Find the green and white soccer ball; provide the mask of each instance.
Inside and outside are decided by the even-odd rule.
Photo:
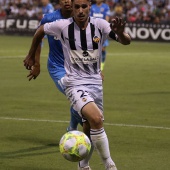
[[[70,131],[64,134],[61,139],[59,145],[59,147],[60,151],[64,158],[70,161],[75,162],[81,161],[83,159],[89,154],[91,147],[91,143],[88,137],[82,132],[75,130],[74,131]]]

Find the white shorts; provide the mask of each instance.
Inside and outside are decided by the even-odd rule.
[[[103,89],[102,85],[78,85],[80,86],[70,87],[65,90],[65,92],[67,97],[70,101],[70,102],[73,107],[73,109],[77,111],[82,118],[81,110],[87,103],[91,102],[95,102],[96,106],[97,105],[103,115]]]

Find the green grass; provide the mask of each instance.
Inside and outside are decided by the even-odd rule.
[[[133,42],[128,46],[124,46],[110,41],[110,45],[107,50],[108,54],[104,72],[105,77],[104,84],[104,105],[105,127],[110,143],[110,148],[112,156],[116,163],[119,170],[169,170],[170,164],[170,104],[170,78],[170,71],[169,67],[170,59],[170,49],[168,43],[155,43]],[[64,159],[59,152],[58,144],[61,137],[65,132],[68,125],[69,117],[69,101],[56,88],[47,71],[46,66],[48,49],[47,40],[45,40],[42,52],[41,67],[41,74],[36,80],[28,81],[27,78],[28,72],[23,65],[23,60],[28,51],[31,41],[31,37],[13,36],[0,36],[0,130],[0,169],[5,170],[62,170],[77,169],[77,163],[72,163]],[[95,150],[90,163],[93,170],[103,170],[104,168]],[[64,122],[58,122],[40,121],[41,120],[60,120]],[[18,118],[25,118],[25,120],[18,120]],[[139,125],[137,126],[129,126],[131,125]]]

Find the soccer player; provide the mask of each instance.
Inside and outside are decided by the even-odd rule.
[[[50,75],[59,91],[65,94],[64,90],[60,84],[58,82],[66,73],[64,66],[64,59],[62,47],[60,40],[56,37],[48,35],[47,35],[49,46],[49,54],[47,66]],[[60,5],[61,9],[59,9],[49,14],[45,14],[43,18],[40,23],[40,25],[42,25],[46,23],[52,22],[58,19],[62,19],[71,17],[72,11],[71,4],[71,0],[60,0]],[[36,52],[35,58],[31,58],[27,57],[25,58],[24,62],[29,62],[31,67],[28,69],[32,68],[28,76],[29,80],[34,79],[40,74],[40,57],[41,47],[40,44]],[[82,125],[82,119],[76,111],[71,107],[70,110],[72,116],[71,117],[70,125],[68,131],[72,130],[76,130],[77,128],[78,123]],[[80,163],[81,169],[79,166],[79,170],[84,170],[84,167],[89,169],[90,170],[89,164],[89,160],[93,151],[93,146],[92,149],[88,157],[84,160],[80,161],[79,165]],[[89,127],[85,127],[85,131],[87,128]]]
[[[105,3],[103,3],[103,0],[96,0],[94,4],[91,5],[90,16],[96,17],[98,18],[102,18],[106,20],[107,21],[109,21],[110,17],[110,10],[109,6]],[[106,57],[106,48],[109,44],[109,43],[108,39],[106,39],[103,44],[102,52],[101,63],[101,71],[103,71]],[[70,124],[68,128],[69,129],[71,129],[71,127],[74,121],[74,127],[76,127],[76,123],[78,127],[78,122],[76,122],[73,114],[71,114]]]
[[[110,18],[110,10],[109,6],[105,3],[104,4],[103,0],[96,0],[96,3],[91,6],[90,15],[94,17],[101,18],[102,18],[109,22]],[[109,43],[108,39],[104,41],[102,51],[101,69],[101,71],[103,71],[105,63],[106,57],[106,48],[109,44]]]
[[[106,170],[117,170],[116,166],[114,162],[111,157],[110,152],[108,139],[103,125],[104,116],[103,115],[103,94],[102,79],[100,75],[100,67],[102,46],[107,37],[108,36],[113,39],[124,45],[130,44],[131,39],[129,35],[124,32],[125,24],[127,24],[117,17],[116,19],[112,20],[111,24],[105,20],[98,18],[89,17],[90,9],[90,0],[72,0],[73,17],[66,19],[61,20],[57,20],[51,23],[47,23],[39,27],[34,36],[32,42],[31,47],[27,56],[34,58],[36,50],[44,35],[47,34],[51,35],[60,39],[63,47],[64,59],[64,66],[66,70],[66,74],[59,82],[64,87],[67,98],[69,99],[73,107],[79,114],[83,119],[85,124],[90,125],[90,135],[91,139],[103,162]],[[24,61],[24,65],[28,68],[30,67],[29,63],[25,62]]]

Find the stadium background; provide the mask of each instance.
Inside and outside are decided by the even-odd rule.
[[[155,41],[170,42],[170,0],[131,0],[127,1],[123,0],[106,0],[106,3],[110,6],[111,12],[111,19],[118,16],[126,20],[128,23],[126,26],[126,32],[129,33],[132,39],[144,41]],[[0,0],[0,34],[14,34],[29,35],[33,35],[34,32],[38,25],[39,21],[42,17],[42,5],[40,0]],[[56,10],[59,6],[58,1],[52,0],[51,2]]]
[[[127,1],[121,1],[119,5],[117,1],[107,1],[112,8],[113,16],[119,13],[129,21],[126,29],[130,32],[133,39],[129,46],[123,46],[110,40],[110,45],[107,50],[107,55],[106,66],[104,70],[105,79],[103,83],[104,89],[104,103],[105,127],[110,143],[110,150],[119,170],[169,170],[170,164],[170,103],[170,48],[169,44],[170,40],[169,27],[169,1],[158,0],[141,1],[137,0],[134,7],[133,2]],[[33,8],[37,9],[36,16],[29,18],[25,13],[18,13],[26,9],[16,12],[16,16],[12,15],[7,17],[8,1],[0,0],[1,15],[0,22],[0,129],[0,169],[5,170],[62,170],[77,169],[77,163],[72,163],[65,160],[59,152],[58,145],[60,138],[66,131],[69,119],[69,103],[66,99],[56,88],[47,71],[47,64],[48,46],[47,39],[44,39],[44,45],[42,49],[41,62],[41,73],[37,79],[29,82],[27,79],[28,72],[23,65],[23,60],[28,51],[31,42],[32,36],[26,36],[33,34],[39,21],[42,18],[41,7],[38,0],[29,2],[34,2]],[[103,170],[102,162],[95,151],[89,164],[93,170]],[[147,12],[150,3],[153,10],[148,17]],[[141,20],[137,19],[136,13],[144,15]],[[22,0],[20,6],[24,5]],[[54,7],[58,8],[57,3]]]

